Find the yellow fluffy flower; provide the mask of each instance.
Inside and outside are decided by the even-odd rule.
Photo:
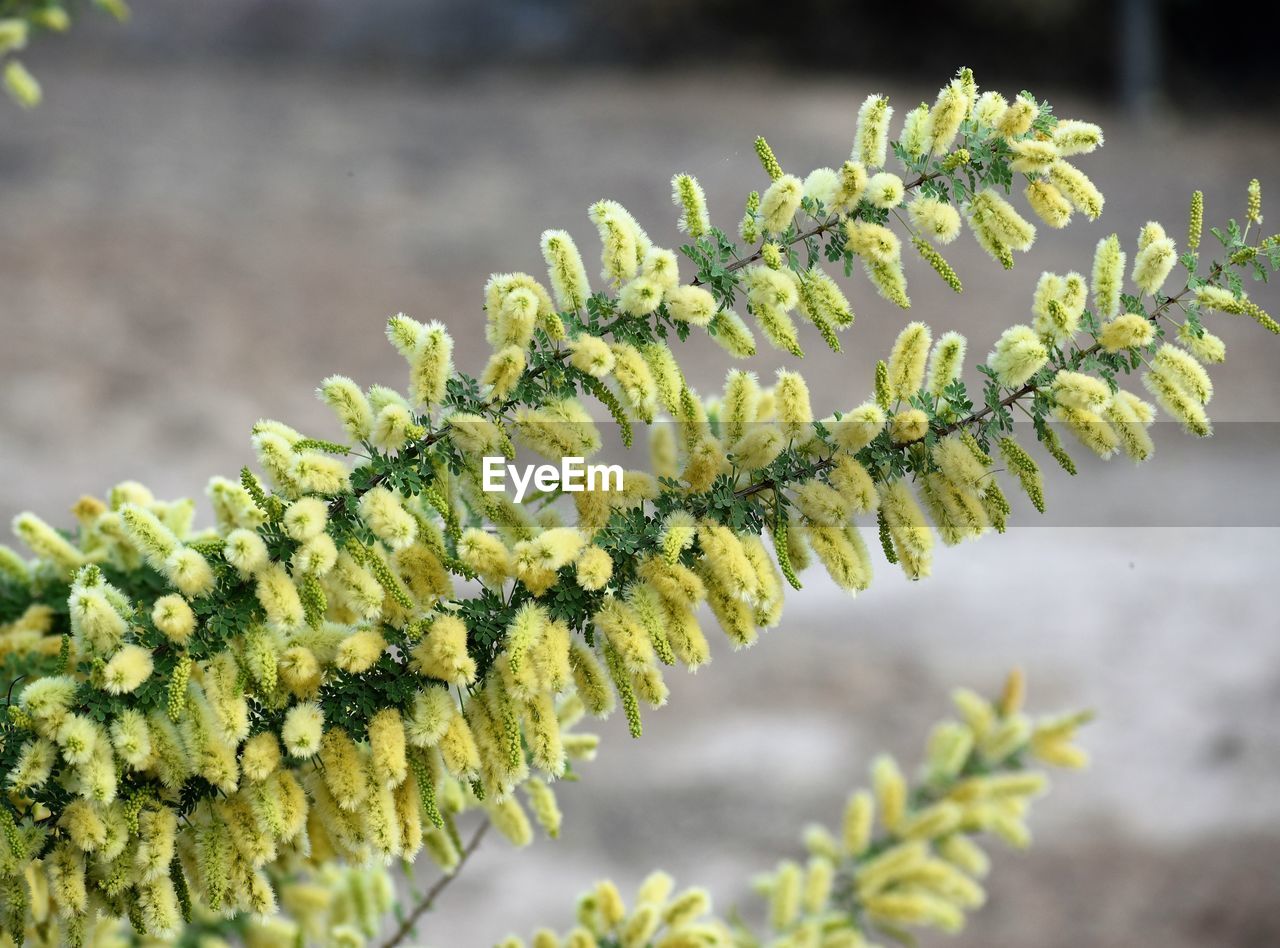
[[[281,732],[281,739],[290,755],[300,758],[310,758],[320,751],[324,723],[323,712],[316,702],[306,702],[294,706],[287,712]]]
[[[856,127],[852,158],[868,168],[878,168],[884,166],[887,155],[889,123],[893,114],[893,109],[884,95],[872,94],[867,97],[859,108]]]
[[[804,191],[803,183],[793,175],[785,174],[772,182],[761,198],[762,227],[766,233],[780,234],[786,231],[790,226],[802,199]]]
[[[911,322],[902,330],[895,341],[888,361],[890,394],[893,399],[906,400],[917,393],[922,386],[931,340],[931,334],[928,326],[920,322]]]
[[[961,227],[961,219],[958,211],[951,205],[937,198],[918,195],[907,205],[908,214],[912,224],[926,236],[940,244],[949,244],[959,235]]]
[[[474,682],[476,674],[476,664],[467,651],[467,628],[460,618],[444,614],[431,623],[420,642],[413,648],[411,655],[415,667],[424,675],[461,686],[469,685]]]
[[[103,670],[103,686],[110,694],[121,694],[133,692],[150,677],[155,667],[150,650],[138,645],[129,644],[119,649],[106,664]]]

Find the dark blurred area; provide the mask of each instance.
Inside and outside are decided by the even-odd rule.
[[[500,68],[613,68],[703,70],[750,67],[762,83],[774,72],[813,74],[876,74],[892,80],[924,74],[943,76],[963,62],[990,84],[1069,84],[1073,90],[1141,112],[1170,107],[1236,112],[1275,109],[1265,89],[1272,76],[1273,40],[1268,30],[1252,28],[1246,18],[1225,25],[1204,0],[969,0],[963,3],[922,0],[909,5],[818,0],[630,0],[618,4],[588,0],[363,0],[222,0],[200,3],[141,2],[135,22],[112,41],[111,57],[153,62],[167,58],[204,57],[320,61],[362,68],[466,74]],[[112,24],[85,20],[82,37],[68,42],[75,55],[95,47]]]

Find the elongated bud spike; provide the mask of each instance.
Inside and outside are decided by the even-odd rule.
[[[1261,188],[1259,179],[1255,178],[1250,181],[1248,188],[1247,219],[1249,222],[1261,224],[1263,220],[1261,209]]]
[[[755,149],[764,169],[772,181],[782,177],[783,171],[769,144],[762,136],[758,136],[755,141]]]
[[[1198,250],[1202,233],[1203,213],[1203,192],[1197,190],[1192,193],[1190,208],[1187,245],[1190,250],[1194,251]]]

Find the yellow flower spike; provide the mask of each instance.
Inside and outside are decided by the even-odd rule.
[[[1103,417],[1115,432],[1121,449],[1135,462],[1141,462],[1150,458],[1154,452],[1154,444],[1146,428],[1154,421],[1154,407],[1128,392],[1118,391],[1102,412]]]
[[[884,405],[871,402],[867,402],[844,414],[837,420],[827,423],[836,444],[849,453],[855,453],[867,445],[881,432],[886,422]],[[885,402],[888,400],[887,366],[885,366]]]
[[[1066,161],[1058,160],[1050,168],[1048,174],[1049,181],[1068,199],[1073,206],[1090,220],[1095,220],[1100,216],[1106,199],[1089,178],[1082,172]]]
[[[813,420],[808,387],[802,376],[796,372],[785,370],[778,370],[775,391],[777,418],[782,431],[790,439],[795,439],[808,429]]]
[[[936,845],[939,856],[974,878],[984,878],[990,871],[990,860],[978,845],[965,835],[958,833],[943,838]]]
[[[1261,187],[1258,179],[1254,178],[1249,183],[1247,191],[1248,196],[1246,214],[1246,220],[1252,223],[1262,224],[1263,220],[1261,209]]]
[[[1139,241],[1139,250],[1135,257],[1131,277],[1140,289],[1146,293],[1155,294],[1160,290],[1176,262],[1177,256],[1174,241],[1165,235],[1163,229],[1153,223],[1149,223],[1144,229]]]
[[[1029,183],[1023,194],[1036,214],[1046,225],[1055,229],[1060,229],[1069,225],[1073,210],[1073,205],[1056,186],[1043,179],[1038,179]]]
[[[928,576],[931,570],[933,535],[925,520],[924,515],[904,480],[897,480],[880,490],[882,513],[899,563],[909,579],[919,579]]]
[[[850,512],[856,514],[867,513],[879,506],[879,495],[872,477],[865,467],[847,454],[836,454],[832,461],[832,466],[829,476],[829,482],[841,495]]]
[[[23,49],[27,46],[29,34],[29,28],[26,20],[18,18],[5,18],[0,20],[0,54]]]
[[[619,891],[614,883],[608,880],[602,880],[596,884],[594,891],[596,909],[605,930],[613,930],[621,923],[626,916],[626,906]]]
[[[456,705],[447,689],[442,687],[426,687],[416,694],[405,722],[406,739],[412,746],[420,748],[433,747],[441,741],[453,716],[457,713]]]
[[[1135,313],[1124,313],[1103,325],[1098,337],[1099,343],[1105,351],[1113,353],[1132,348],[1144,348],[1152,342],[1155,336],[1155,327],[1146,317]]]
[[[419,643],[411,650],[411,657],[414,667],[426,676],[457,685],[464,686],[474,682],[476,675],[475,661],[467,652],[467,628],[460,618],[450,615],[443,615],[434,620]]]
[[[464,778],[471,777],[480,770],[480,754],[475,737],[465,717],[461,714],[454,714],[449,718],[439,742],[438,747],[445,769],[455,777]]]
[[[952,267],[938,251],[918,237],[912,237],[912,244],[931,267],[953,291],[958,293],[962,292],[962,284],[958,276]]]
[[[404,781],[408,773],[405,728],[399,711],[393,708],[386,708],[374,715],[368,725],[368,741],[371,753],[372,773],[384,786],[395,787]]]
[[[759,214],[760,196],[758,191],[751,191],[748,196],[743,217],[739,226],[739,235],[746,244],[755,244],[759,239]]]
[[[1078,329],[1087,299],[1087,286],[1082,275],[1072,272],[1064,276],[1044,272],[1038,282],[1032,306],[1034,328],[1043,340],[1061,346],[1073,337]]]
[[[1008,103],[1004,96],[995,91],[987,91],[978,96],[973,108],[972,115],[975,121],[980,125],[990,128],[996,127],[1008,107]]]
[[[1225,344],[1221,338],[1203,329],[1198,336],[1189,325],[1184,323],[1179,329],[1177,335],[1178,342],[1202,362],[1213,364],[1220,363],[1225,360],[1226,350]]]
[[[834,208],[841,185],[840,175],[833,169],[829,167],[816,168],[805,177],[803,184],[803,196],[825,208]]]
[[[576,640],[572,643],[570,660],[576,689],[588,712],[598,717],[604,717],[611,713],[616,705],[613,691],[609,688],[605,672],[593,650],[582,642]]]
[[[531,763],[549,776],[558,777],[564,773],[566,758],[553,700],[549,693],[543,692],[523,704],[524,733],[529,749]]]
[[[1064,739],[1045,737],[1033,734],[1029,747],[1030,753],[1045,763],[1067,769],[1083,769],[1088,766],[1089,756],[1085,751]]]
[[[776,178],[765,191],[761,198],[761,226],[766,234],[782,234],[790,227],[795,214],[799,209],[804,191],[803,183],[793,175],[785,174]]]
[[[791,861],[784,861],[779,866],[771,881],[770,924],[775,931],[782,932],[789,928],[796,920],[801,908],[802,871],[799,865]]]
[[[872,763],[872,780],[881,822],[892,833],[896,833],[902,828],[906,813],[906,785],[904,777],[893,758],[882,754]]]
[[[929,925],[947,932],[958,932],[964,925],[963,912],[946,900],[922,893],[909,892],[895,893],[882,894],[868,898],[865,903],[866,912],[874,920],[895,924]]]
[[[1002,716],[1008,716],[1021,712],[1025,699],[1026,684],[1024,672],[1019,668],[1014,668],[1006,678],[997,707],[998,713]]]
[[[485,804],[491,820],[500,833],[515,847],[522,848],[531,844],[533,840],[532,827],[523,808],[514,796],[510,796],[501,801]]]
[[[31,72],[18,59],[11,59],[3,66],[2,83],[10,96],[21,108],[32,109],[39,105],[43,97],[41,85]]]
[[[924,863],[928,857],[928,847],[923,841],[911,841],[893,845],[862,863],[855,882],[858,895],[864,899],[872,897]]]
[[[888,127],[893,114],[893,109],[884,95],[872,94],[867,97],[859,108],[853,148],[852,159],[869,168],[878,168],[884,165],[887,157],[888,141]]]
[[[830,897],[834,880],[835,866],[830,859],[822,857],[811,857],[806,866],[802,895],[803,910],[808,914],[817,914],[826,906]]]
[[[917,157],[927,154],[930,150],[933,137],[933,131],[930,119],[930,110],[927,102],[922,102],[906,114],[898,143],[910,156]]]
[[[373,427],[373,411],[368,399],[362,390],[349,378],[338,374],[324,379],[317,391],[318,397],[333,410],[348,435],[355,440],[361,440],[368,437]]]
[[[859,532],[852,524],[847,523],[837,526],[812,525],[806,529],[805,535],[813,550],[836,584],[842,589],[853,594],[868,589],[872,579],[872,569],[869,554]]]
[[[543,232],[540,241],[542,252],[548,268],[548,277],[554,292],[557,306],[564,311],[576,311],[584,308],[590,295],[589,282],[584,264],[572,237],[564,230],[548,230]]]
[[[613,562],[608,553],[600,547],[590,546],[585,549],[576,562],[576,578],[580,586],[585,589],[591,591],[602,589],[609,583],[613,570]]]
[[[889,421],[890,437],[895,444],[904,445],[918,441],[924,438],[928,431],[929,424],[928,417],[925,412],[919,409],[912,408],[895,414]]]
[[[644,257],[641,263],[641,272],[643,276],[662,288],[664,293],[680,286],[679,265],[678,259],[674,252],[665,248],[651,247]]]
[[[672,177],[672,202],[683,210],[678,221],[679,229],[694,239],[704,236],[711,228],[706,206],[705,194],[694,176],[686,174],[678,174]]]
[[[106,664],[103,670],[103,687],[109,694],[125,694],[133,692],[149,678],[154,668],[151,652],[144,647],[130,644],[119,649]]]
[[[850,218],[845,220],[844,227],[849,249],[869,261],[886,264],[897,262],[901,255],[901,242],[895,233],[885,226]]]
[[[755,575],[747,559],[740,540],[734,532],[725,526],[704,520],[698,526],[697,535],[705,566],[720,585],[732,591],[735,596],[753,599],[759,590]]]
[[[1008,138],[1015,138],[1028,132],[1038,112],[1038,107],[1035,101],[1026,95],[1020,94],[1003,111],[996,120],[996,128],[1000,133]]]
[[[1152,361],[1153,369],[1163,372],[1176,382],[1181,388],[1202,405],[1206,404],[1211,400],[1213,393],[1212,381],[1203,367],[1192,354],[1169,344],[1165,344],[1160,347]]]
[[[1013,207],[993,189],[989,188],[975,194],[968,203],[967,211],[970,227],[984,250],[1007,269],[1013,265],[1009,250],[1026,251],[1032,244],[1036,235],[1035,227],[1020,216]]]
[[[666,905],[674,889],[675,881],[668,873],[660,870],[651,873],[643,880],[637,891],[636,899],[638,904],[643,903],[651,904],[661,907]]]
[[[897,400],[907,400],[922,387],[931,341],[931,334],[928,326],[921,322],[911,322],[901,331],[894,344],[888,362],[890,398]]]
[[[558,838],[562,821],[562,817],[553,789],[544,781],[533,777],[525,783],[524,787],[530,806],[535,818],[549,838]]]
[[[1059,150],[1053,142],[1033,138],[1011,142],[1009,146],[1013,156],[1010,166],[1015,173],[1034,174],[1045,173],[1060,156]]]
[[[1105,143],[1102,128],[1095,124],[1071,119],[1060,119],[1055,125],[1052,132],[1051,139],[1061,155],[1065,157],[1091,153]]]
[[[1189,213],[1187,246],[1190,251],[1197,251],[1199,247],[1202,233],[1203,219],[1203,191],[1197,190],[1192,193]]]
[[[1167,370],[1153,370],[1143,374],[1143,384],[1166,412],[1182,424],[1186,431],[1199,437],[1209,437],[1212,433],[1212,426],[1201,402],[1183,386],[1179,378]]]
[[[367,628],[355,631],[340,642],[334,655],[334,666],[351,674],[360,674],[372,668],[385,651],[387,644],[383,635],[375,629]]]
[[[663,917],[669,927],[679,929],[691,924],[712,910],[712,900],[707,890],[700,888],[689,888],[680,893],[669,902],[663,912]]]
[[[623,924],[620,942],[624,948],[646,948],[662,923],[661,915],[657,907],[651,904],[640,904]]]
[[[778,426],[774,425],[760,426],[754,427],[742,438],[731,446],[730,451],[736,465],[746,471],[759,470],[771,464],[787,446],[787,440]]]
[[[1048,362],[1049,352],[1031,327],[1024,325],[1016,325],[1004,331],[996,343],[987,360],[1001,385],[1012,388],[1023,385]]]
[[[601,266],[601,278],[618,287],[636,276],[640,262],[649,248],[649,240],[628,211],[615,201],[601,200],[590,206],[588,215],[597,228],[602,245]]]
[[[960,126],[969,110],[970,101],[964,82],[959,79],[953,79],[938,91],[938,96],[929,115],[929,128],[932,138],[930,151],[935,155],[942,155],[949,151],[960,131]]]
[[[890,172],[880,172],[871,176],[866,186],[865,199],[875,207],[886,210],[897,207],[902,202],[904,195],[904,186],[900,177]]]
[[[1055,376],[1051,386],[1051,392],[1055,400],[1060,404],[1083,410],[1097,410],[1106,406],[1111,400],[1111,389],[1104,381],[1082,373],[1062,370]]]
[[[931,240],[944,245],[951,243],[959,235],[961,228],[961,219],[959,213],[954,207],[939,199],[917,194],[907,206],[909,218],[913,226]]]
[[[281,739],[290,755],[300,758],[310,758],[320,751],[324,720],[320,706],[312,701],[293,706],[286,715],[285,722],[281,732]]]

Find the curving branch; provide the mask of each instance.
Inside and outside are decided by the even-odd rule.
[[[457,865],[453,872],[441,876],[422,897],[388,939],[382,944],[382,948],[393,948],[401,943],[412,934],[419,919],[433,908],[441,895],[458,876],[473,853],[477,850],[492,824],[486,818],[478,826],[460,853]]]

